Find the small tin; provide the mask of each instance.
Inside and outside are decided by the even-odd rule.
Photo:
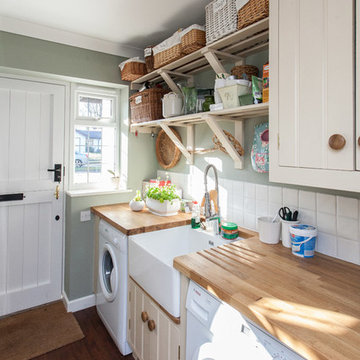
[[[229,240],[233,240],[237,238],[239,234],[237,224],[236,224],[232,222],[223,222],[221,226],[221,234],[224,239]]]

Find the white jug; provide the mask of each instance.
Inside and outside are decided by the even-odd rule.
[[[174,92],[170,92],[170,93],[164,95],[163,99],[162,100],[162,109],[163,117],[166,118],[171,117],[178,116],[183,114],[183,96]]]

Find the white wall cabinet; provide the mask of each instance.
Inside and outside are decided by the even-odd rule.
[[[355,92],[355,5],[353,0],[271,0],[270,5],[270,153],[270,181],[355,191],[360,191],[360,173],[355,170],[360,169],[360,151],[356,136],[360,134],[360,122],[356,131]]]
[[[180,344],[180,331],[179,326],[172,321],[130,277],[129,280],[128,307],[128,325],[127,336],[130,347],[132,348],[135,359],[146,360],[180,360],[181,353]]]

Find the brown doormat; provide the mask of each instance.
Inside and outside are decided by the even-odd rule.
[[[0,320],[0,360],[27,360],[51,351],[81,339],[85,336],[72,313],[67,313],[63,303],[60,301],[45,306],[17,314]]]

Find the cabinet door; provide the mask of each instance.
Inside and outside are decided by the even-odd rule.
[[[158,341],[159,323],[158,310],[155,304],[150,300],[148,296],[144,295],[144,308],[147,313],[149,317],[149,321],[145,324],[144,329],[143,353],[143,360],[158,360]],[[150,321],[153,321],[156,327],[152,330],[149,329],[149,325]]]
[[[356,170],[360,171],[360,97],[359,99],[360,91],[360,71],[356,71],[356,137],[355,141],[356,151]],[[360,69],[360,12],[360,1],[358,0],[356,2],[356,55],[357,53],[356,60],[356,69]]]
[[[130,279],[129,278],[128,285],[128,309],[128,321],[127,336],[127,340],[131,348],[134,349],[135,345],[135,315],[136,317],[135,309],[136,301],[135,303],[136,291],[134,282]]]
[[[270,60],[274,59],[277,93],[272,93],[277,103],[277,119],[270,119],[278,122],[278,162],[281,167],[289,167],[323,169],[354,170],[355,162],[354,151],[354,23],[353,0],[275,0],[270,16],[276,19],[277,31],[271,34],[277,34],[277,39],[270,38],[271,54]],[[329,145],[329,138],[336,134],[341,135],[347,142],[341,150],[332,150]]]
[[[134,312],[135,318],[134,324],[135,326],[135,334],[134,345],[135,345],[134,349],[137,355],[142,359],[144,358],[144,351],[143,347],[144,335],[144,328],[146,324],[142,320],[141,315],[143,311],[144,307],[144,295],[140,288],[135,285],[134,284],[135,292],[135,314]]]

